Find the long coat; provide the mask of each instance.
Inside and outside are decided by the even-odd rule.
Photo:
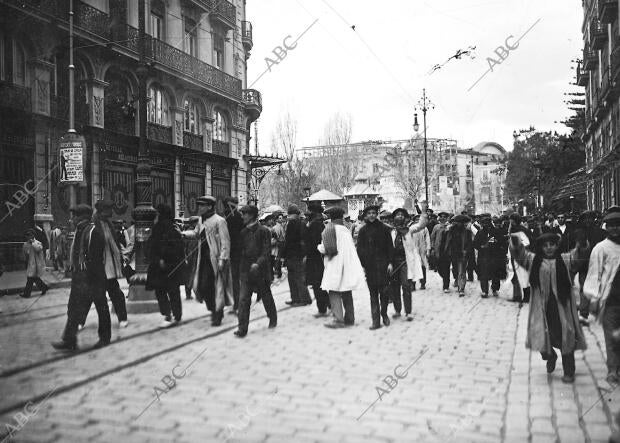
[[[36,277],[42,277],[45,271],[45,260],[43,247],[42,243],[35,239],[32,243],[28,241],[23,244],[23,252],[27,261],[27,277],[31,278]]]
[[[429,266],[427,256],[429,255],[431,247],[430,241],[430,237],[428,229],[424,229],[422,230],[411,234],[413,244],[419,255],[421,260],[421,265],[428,269]]]
[[[150,262],[147,273],[147,279],[146,286],[148,290],[153,289],[165,289],[169,287],[173,284],[177,286],[184,284],[184,277],[186,270],[186,266],[184,254],[184,243],[181,234],[172,221],[167,222],[163,221],[156,224],[153,228],[152,234],[149,240],[150,244]],[[160,260],[164,260],[164,268],[160,268]]]
[[[232,292],[232,279],[230,266],[225,266],[222,272],[218,272],[218,261],[221,260],[228,262],[230,258],[230,239],[227,226],[225,219],[217,214],[213,214],[212,216],[204,220],[201,217],[193,231],[185,231],[182,235],[192,238],[197,238],[198,242],[197,245],[196,270],[192,287],[196,290],[199,286],[199,274],[204,271],[200,269],[201,259],[201,247],[202,241],[201,236],[204,231],[210,252],[210,261],[215,279],[215,307],[216,311],[222,310],[225,305],[229,305],[233,303]]]
[[[339,292],[352,291],[358,295],[367,294],[368,288],[365,282],[364,271],[360,262],[351,233],[346,227],[338,224],[333,224],[336,232],[337,254],[332,257],[324,256],[324,265],[325,267],[321,283],[321,288],[326,291],[337,291]],[[325,254],[325,248],[322,242],[316,248],[321,254]]]
[[[508,245],[505,239],[503,232],[494,227],[486,228],[486,227],[479,230],[476,234],[473,242],[473,246],[478,252],[477,272],[479,280],[483,281],[494,280],[503,280],[507,278],[506,271],[507,249]],[[493,241],[489,242],[492,238]]]
[[[240,245],[241,249],[240,264],[240,280],[247,281],[257,284],[260,279],[267,287],[271,281],[270,256],[271,231],[267,227],[262,226],[258,223],[254,223],[253,225],[244,227],[240,233]],[[256,274],[251,272],[251,267],[254,263],[258,265],[258,270]]]
[[[312,286],[320,286],[323,276],[324,268],[323,257],[317,248],[321,241],[321,235],[325,227],[322,219],[315,219],[310,222],[306,231],[306,265],[305,269],[306,273],[306,284]]]
[[[423,278],[422,261],[420,254],[417,248],[416,241],[414,237],[423,233],[419,232],[415,233],[408,232],[403,237],[403,245],[405,254],[407,271],[407,279],[415,281],[419,280]],[[395,243],[397,233],[394,228],[391,232],[391,236],[393,244]],[[395,263],[394,266],[398,266]]]
[[[366,273],[367,282],[369,287],[385,287],[388,283],[388,265],[392,263],[394,249],[391,234],[391,229],[382,222],[378,220],[372,223],[366,222],[359,232],[357,243],[357,251],[362,265]]]
[[[549,297],[554,296],[557,304],[561,326],[562,343],[561,352],[565,354],[578,350],[585,350],[587,346],[581,326],[579,322],[575,298],[570,293],[566,305],[562,304],[558,297],[556,270],[556,259],[543,259],[539,273],[540,283],[539,287],[531,287],[531,295],[526,344],[527,348],[540,352],[550,353],[552,349],[546,313],[546,308]],[[523,244],[519,243],[515,246],[511,244],[511,251],[515,260],[529,272],[531,269],[535,254],[526,250]],[[570,252],[560,254],[568,273],[568,279],[572,282],[579,265],[580,259],[577,248]]]

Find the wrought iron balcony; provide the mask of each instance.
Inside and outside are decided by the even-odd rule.
[[[617,19],[618,9],[618,0],[598,0],[598,10],[599,18],[602,23],[613,23]]]
[[[149,139],[163,143],[172,144],[172,128],[169,126],[164,126],[156,123],[148,122],[147,127],[147,136]]]
[[[578,65],[576,71],[576,81],[577,85],[582,86],[587,86],[589,78],[589,73],[586,71],[582,70],[581,65]]]
[[[607,25],[603,25],[598,19],[594,19],[590,25],[590,41],[592,49],[598,50],[603,48],[608,38],[607,29]]]
[[[583,66],[585,70],[594,70],[598,64],[598,54],[597,52],[592,50],[584,49],[583,62]]]
[[[262,112],[262,98],[260,92],[256,90],[252,89],[247,89],[243,91],[243,98],[248,112],[250,116],[250,121],[255,121],[259,117]]]
[[[253,46],[252,23],[248,21],[242,21],[242,43],[247,51],[251,50]]]
[[[183,136],[183,143],[184,147],[190,149],[202,152],[203,150],[203,135],[195,134],[190,132],[184,131]]]
[[[208,6],[210,12],[210,19],[213,21],[218,22],[231,30],[235,29],[236,25],[236,9],[234,5],[226,0],[203,0]]]
[[[6,82],[0,82],[0,106],[16,109],[28,113],[32,112],[31,93],[30,87],[28,88]]]
[[[225,157],[230,157],[230,142],[225,142],[217,140],[212,140],[212,152],[213,154]]]

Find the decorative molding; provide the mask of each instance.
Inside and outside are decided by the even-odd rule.
[[[93,105],[94,125],[102,128],[104,124],[103,105],[104,98],[100,96],[93,95]]]

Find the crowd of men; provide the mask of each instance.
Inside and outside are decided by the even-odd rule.
[[[527,346],[541,353],[550,373],[555,369],[555,347],[561,351],[565,383],[574,381],[574,351],[587,347],[581,327],[587,324],[589,313],[595,313],[603,324],[607,348],[608,381],[620,382],[620,207],[609,208],[604,215],[588,211],[576,216],[521,217],[517,212],[500,216],[435,213],[423,203],[412,212],[400,207],[391,213],[369,204],[353,222],[340,207],[326,208],[311,202],[304,213],[295,205],[260,218],[257,206],[239,206],[235,197],[226,198],[223,215],[216,213],[217,201],[212,195],[198,198],[198,216],[175,220],[172,208],[160,204],[145,255],[149,258],[145,289],[154,291],[162,317],[162,327],[174,326],[183,320],[180,287],[184,286],[186,300],[194,297],[210,311],[212,326],[222,325],[225,308],[238,317],[237,337],[247,336],[252,296],[255,292],[269,319],[269,329],[277,326],[277,313],[271,289],[274,280],[282,281],[286,267],[291,299],[285,302],[292,307],[312,305],[311,287],[317,307],[316,318],[328,318],[327,328],[345,328],[355,325],[354,305],[364,298],[371,302],[371,331],[388,325],[395,319],[413,320],[412,291],[427,289],[427,273],[434,270],[441,276],[443,292],[464,297],[466,284],[478,276],[481,298],[498,297],[501,281],[510,278],[514,290],[510,301],[530,304]],[[100,200],[95,205],[96,213],[88,205],[78,205],[70,210],[76,230],[69,248],[62,229],[52,237],[57,250],[69,251],[68,258],[55,254],[57,266],[71,266],[72,278],[67,321],[61,340],[52,344],[56,349],[70,351],[77,349],[77,336],[94,302],[99,319],[99,348],[111,343],[111,324],[106,292],[112,302],[121,328],[128,324],[125,296],[117,283],[120,278],[135,279],[134,228],[112,221],[112,201]],[[48,288],[40,279],[49,242],[40,228],[28,231],[24,249],[28,261],[26,297],[35,282],[44,293]],[[391,320],[388,311],[390,303],[394,306]]]

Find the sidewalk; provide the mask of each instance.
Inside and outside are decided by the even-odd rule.
[[[18,271],[14,271],[4,272],[0,278],[0,296],[18,294],[22,292],[25,286],[26,280],[26,270],[20,270]],[[48,267],[45,274],[41,279],[51,288],[59,288],[70,287],[71,279],[65,277],[63,272],[54,270]],[[36,285],[33,293],[37,293]]]

